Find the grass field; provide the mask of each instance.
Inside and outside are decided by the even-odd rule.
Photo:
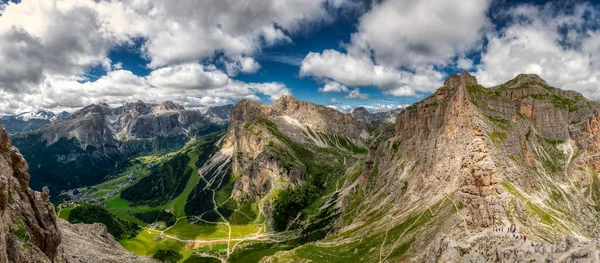
[[[204,239],[204,240],[228,238],[229,233],[229,229],[227,225],[202,225],[190,224],[187,219],[181,219],[171,228],[164,233],[184,239]],[[258,232],[258,227],[255,225],[232,225],[232,238],[238,238]]]
[[[144,256],[152,256],[158,249],[167,250],[172,250],[177,252],[183,255],[184,259],[190,256],[192,251],[186,248],[187,244],[183,242],[181,242],[171,239],[163,239],[159,241],[156,241],[156,237],[160,234],[146,230],[142,230],[135,238],[131,239],[122,239],[118,242],[127,250],[132,252],[137,255]]]
[[[187,154],[190,158],[190,161],[188,165],[194,167],[192,175],[189,178],[185,188],[182,193],[167,204],[155,207],[143,206],[130,206],[130,202],[121,198],[120,193],[106,200],[107,209],[120,218],[143,226],[145,224],[132,215],[136,213],[147,212],[153,210],[157,210],[168,209],[173,211],[176,217],[181,217],[185,216],[184,208],[187,197],[191,192],[199,180],[198,172],[194,165],[198,158],[198,154],[193,151]]]
[[[59,213],[58,215],[59,217],[60,218],[65,220],[68,221],[69,216],[71,212],[76,206],[69,206],[71,207],[62,208]]]
[[[166,160],[179,152],[186,152],[190,158],[188,165],[193,171],[189,178],[183,191],[177,196],[172,196],[167,204],[154,207],[146,206],[132,206],[130,202],[121,198],[119,193],[105,201],[107,210],[121,219],[143,226],[148,225],[133,216],[137,213],[167,209],[171,210],[177,218],[181,218],[176,224],[163,233],[167,235],[172,236],[185,240],[206,240],[227,239],[229,235],[229,227],[223,224],[217,225],[206,224],[202,225],[190,224],[185,217],[185,207],[187,199],[199,181],[198,169],[195,165],[199,157],[199,152],[188,146],[180,151],[172,153],[166,156],[148,156],[136,158],[130,167],[114,178],[93,187],[92,195],[98,197],[115,189],[122,183],[127,181],[127,175],[133,173],[142,177],[147,176],[150,172],[149,165],[155,165]],[[156,231],[150,231],[143,229],[136,237],[129,239],[122,239],[118,241],[127,250],[141,256],[152,256],[158,249],[175,251],[184,256],[180,263],[186,260],[194,251],[206,249],[214,251],[227,248],[228,244],[215,244],[210,247],[195,248],[187,243],[166,237],[156,240],[160,233]],[[256,233],[260,230],[257,225],[231,225],[231,238],[239,238]],[[61,210],[60,216],[68,217],[71,208]]]

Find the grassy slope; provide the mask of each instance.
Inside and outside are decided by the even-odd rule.
[[[229,228],[225,225],[206,225],[190,224],[187,219],[182,219],[177,222],[177,224],[164,233],[166,234],[176,236],[185,239],[219,239],[228,238]],[[247,225],[232,225],[232,238],[238,238],[258,232],[258,226],[251,224]]]

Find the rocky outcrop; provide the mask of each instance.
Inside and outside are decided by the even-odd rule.
[[[284,96],[274,102],[272,107],[248,100],[240,101],[235,107],[232,113],[228,131],[223,148],[231,152],[231,164],[233,172],[242,176],[234,183],[233,195],[237,201],[248,200],[254,202],[267,195],[277,187],[284,187],[298,183],[305,179],[308,163],[307,159],[311,157],[319,149],[334,147],[346,152],[353,151],[349,148],[353,145],[357,148],[364,147],[369,136],[366,130],[366,124],[348,115],[326,107],[307,102],[300,101],[288,96]],[[330,164],[337,164],[339,157],[329,159]],[[319,162],[329,160],[325,158]]]
[[[323,132],[329,134],[335,134],[342,135],[355,140],[364,139],[368,139],[368,134],[362,133],[365,129],[365,125],[358,121],[348,114],[344,114],[338,111],[325,106],[315,104],[309,102],[299,101],[290,96],[283,96],[274,102],[272,108],[275,115],[285,115],[295,119],[301,123],[308,126],[315,131]]]
[[[472,238],[466,241],[457,241],[451,237],[443,236],[434,243],[438,244],[436,252],[431,254],[427,260],[431,262],[600,262],[600,240],[581,241],[576,238],[571,236],[561,239],[554,243],[535,241],[525,241],[522,236],[516,237],[508,233],[492,232]]]
[[[99,224],[71,224],[59,218],[58,223],[62,237],[62,241],[58,248],[59,252],[53,262],[74,263],[99,262],[114,263],[121,262],[144,263],[159,262],[151,258],[134,256],[134,254],[125,250],[107,231],[106,226]]]
[[[56,217],[54,208],[49,199],[49,193],[46,187],[41,193],[31,190],[28,186],[29,182],[28,165],[16,148],[12,146],[9,136],[0,125],[0,262],[156,262],[150,259],[139,258],[123,249],[106,230],[106,226],[99,224],[87,225],[83,224],[73,225]]]
[[[217,106],[210,107],[204,115],[208,117],[211,121],[218,122],[226,122],[231,118],[231,114],[234,108],[234,105],[230,104],[227,105]]]
[[[392,110],[373,113],[369,112],[368,110],[361,106],[355,108],[351,110],[349,114],[355,118],[360,120],[366,123],[373,124],[391,123],[395,123],[396,117],[403,109],[401,108],[392,109]]]
[[[8,134],[0,125],[0,250],[0,262],[48,262],[57,255],[57,248],[61,241],[61,236],[56,223],[56,218],[53,207],[49,200],[49,194],[47,188],[41,193],[33,191],[28,187],[29,177],[27,164],[16,148],[12,146]]]
[[[537,75],[520,75],[505,84],[491,88],[482,87],[467,71],[449,77],[442,86],[427,98],[406,108],[397,117],[394,134],[390,136],[378,136],[372,143],[360,176],[343,191],[344,218],[352,218],[351,222],[340,223],[340,236],[347,237],[346,230],[353,235],[376,237],[378,229],[389,229],[390,225],[416,224],[414,218],[429,217],[419,224],[428,226],[406,229],[402,237],[389,244],[384,240],[378,247],[381,255],[394,250],[397,243],[410,242],[412,247],[405,253],[414,255],[414,261],[428,261],[417,255],[427,255],[440,244],[432,245],[431,240],[443,234],[461,242],[474,240],[477,235],[496,226],[516,224],[521,234],[529,236],[535,240],[559,241],[562,236],[575,235],[582,238],[582,244],[588,244],[600,231],[593,222],[599,221],[600,194],[595,194],[600,188],[598,175],[599,105],[572,91],[565,91],[551,87]],[[518,249],[514,253],[499,246],[490,245],[465,260],[481,261],[524,260],[535,254],[523,258]],[[497,254],[497,248],[506,255],[491,260],[485,253]],[[369,206],[355,205],[358,199]],[[459,256],[446,261],[461,261]],[[450,214],[445,209],[451,209],[455,212]]]

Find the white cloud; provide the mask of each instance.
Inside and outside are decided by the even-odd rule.
[[[465,58],[459,58],[458,60],[457,58],[456,66],[460,69],[468,70],[469,69],[473,68],[473,62],[471,59]]]
[[[241,57],[234,59],[232,63],[227,63],[227,71],[230,76],[235,76],[238,72],[247,73],[245,74],[252,73],[256,73],[260,68],[260,66],[258,62],[256,62],[254,58],[250,57]]]
[[[229,78],[239,73],[256,73],[260,67],[254,57],[265,47],[291,41],[290,36],[308,27],[331,21],[331,13],[349,4],[344,0],[291,0],[283,2],[275,0],[238,1],[234,0],[211,0],[199,2],[195,0],[181,0],[175,4],[166,0],[109,0],[105,1],[83,0],[24,0],[19,3],[0,3],[0,94],[4,95],[0,101],[0,112],[6,112],[43,105],[49,109],[53,107],[75,107],[92,101],[105,100],[109,103],[142,99],[153,101],[169,99],[194,107],[203,102],[215,102],[232,101],[241,98],[260,99],[256,94],[261,93],[273,99],[292,92],[281,83],[243,83]],[[112,62],[108,57],[110,50],[121,45],[132,45],[135,39],[144,39],[141,51],[150,61],[148,66],[155,70],[146,78],[122,70],[122,64]],[[93,67],[101,67],[110,73],[90,83],[84,76]],[[224,65],[224,72],[213,67],[203,67],[198,62]]]
[[[358,88],[356,88],[352,90],[343,98],[350,99],[363,100],[367,100],[369,99],[369,95],[368,94],[360,93],[360,89]]]
[[[444,65],[457,55],[472,49],[475,44],[482,39],[482,31],[490,24],[486,15],[491,0],[422,0],[418,1],[408,0],[388,0],[374,5],[373,9],[361,17],[358,27],[358,32],[352,35],[352,39],[348,49],[350,54],[359,57],[369,57],[373,55],[377,64],[395,67],[399,66],[414,69],[432,64],[439,65]]]
[[[338,8],[344,5],[344,1],[312,0],[289,0],[284,2],[273,0],[240,1],[236,0],[215,0],[199,2],[195,0],[181,0],[175,5],[169,0],[141,0],[127,2],[119,20],[115,19],[124,29],[128,25],[137,25],[123,31],[127,35],[144,37],[148,39],[144,46],[144,51],[151,60],[150,67],[154,68],[174,63],[182,63],[211,58],[220,52],[230,59],[242,56],[252,56],[260,51],[263,46],[270,46],[280,42],[290,42],[290,38],[285,32],[295,32],[308,25],[329,19],[330,15],[326,8]]]
[[[576,90],[588,97],[594,99],[600,99],[600,70],[597,66],[600,62],[600,31],[586,26],[587,21],[598,21],[598,10],[586,4],[575,5],[572,10],[558,9],[554,4],[548,4],[542,7],[523,5],[507,10],[503,15],[507,16],[511,22],[500,32],[495,32],[488,35],[489,43],[481,58],[481,64],[477,66],[477,76],[480,83],[490,86],[500,84],[514,77],[520,73],[536,73],[546,80],[549,84],[559,88]],[[566,30],[563,35],[560,30]]]
[[[328,103],[332,105],[341,104],[343,104],[343,102],[338,100],[339,99],[333,98],[331,98]]]
[[[48,76],[37,92],[19,94],[0,91],[0,109],[5,113],[18,113],[40,108],[58,111],[67,109],[74,110],[90,104],[104,101],[112,105],[117,105],[133,101],[141,100],[147,102],[158,103],[169,100],[179,103],[186,107],[204,110],[210,106],[228,104],[244,98],[260,101],[258,94],[263,94],[273,100],[285,95],[290,95],[291,91],[283,84],[274,82],[262,83],[247,83],[227,78],[226,74],[217,70],[210,66],[203,66],[199,64],[185,64],[154,70],[147,78],[138,76],[127,70],[114,70],[94,81],[88,81],[79,77]]]
[[[188,63],[179,65],[160,68],[151,72],[148,78],[148,82],[154,86],[175,89],[213,89],[222,87],[228,84],[230,80],[228,75],[221,71],[216,69],[206,69],[203,65],[195,63]]]
[[[459,56],[463,57],[466,52],[476,49],[483,39],[482,32],[490,25],[486,14],[491,0],[450,0],[446,1],[426,0],[421,1],[401,0],[388,0],[373,4],[373,8],[360,18],[357,30],[352,36],[350,43],[345,45],[346,53],[333,50],[326,50],[321,53],[308,53],[301,65],[300,76],[313,76],[318,79],[333,80],[351,87],[376,87],[385,94],[395,96],[415,96],[432,91],[441,85],[446,74],[434,68],[434,66],[446,66]],[[465,59],[459,60],[460,67],[472,67],[472,61]]]
[[[319,92],[328,93],[330,92],[335,93],[339,93],[343,92],[345,93],[349,92],[348,88],[345,86],[337,82],[333,81],[328,81],[324,87],[323,88],[319,88]]]
[[[99,65],[110,70],[110,61],[107,57],[108,50],[121,41],[104,28],[102,18],[89,2],[80,0],[66,1],[27,0],[17,4],[11,3],[6,5],[0,20],[0,64],[3,68],[0,72],[0,90],[16,92],[29,90],[43,81],[48,74],[63,76],[81,75],[87,71],[90,67]]]
[[[373,64],[371,60],[367,58],[359,58],[333,50],[326,50],[321,53],[309,53],[303,61],[300,71],[300,76],[312,76],[318,79],[333,80],[342,84],[354,87],[374,86],[391,95],[400,94],[393,91],[403,89],[411,92],[406,92],[401,96],[414,96],[418,92],[430,92],[441,85],[444,74],[429,67],[420,68],[412,72],[400,70]]]

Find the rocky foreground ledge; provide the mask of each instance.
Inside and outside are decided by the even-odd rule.
[[[431,258],[430,261],[435,262],[582,262],[600,262],[600,237],[593,240],[579,240],[578,238],[570,236],[561,239],[555,243],[542,242],[527,240],[525,242],[522,236],[517,234],[518,239],[511,233],[503,231],[495,232],[490,230],[463,237],[460,242],[452,237],[441,235],[435,243],[439,245],[435,251],[435,258]]]
[[[28,186],[30,178],[27,163],[17,149],[13,146],[6,131],[0,125],[0,262],[144,262],[157,262],[149,258],[138,257],[127,251],[106,231],[106,226],[99,224],[81,224],[73,225],[56,217],[54,208],[49,199],[49,193],[46,187],[41,193],[31,190]]]

